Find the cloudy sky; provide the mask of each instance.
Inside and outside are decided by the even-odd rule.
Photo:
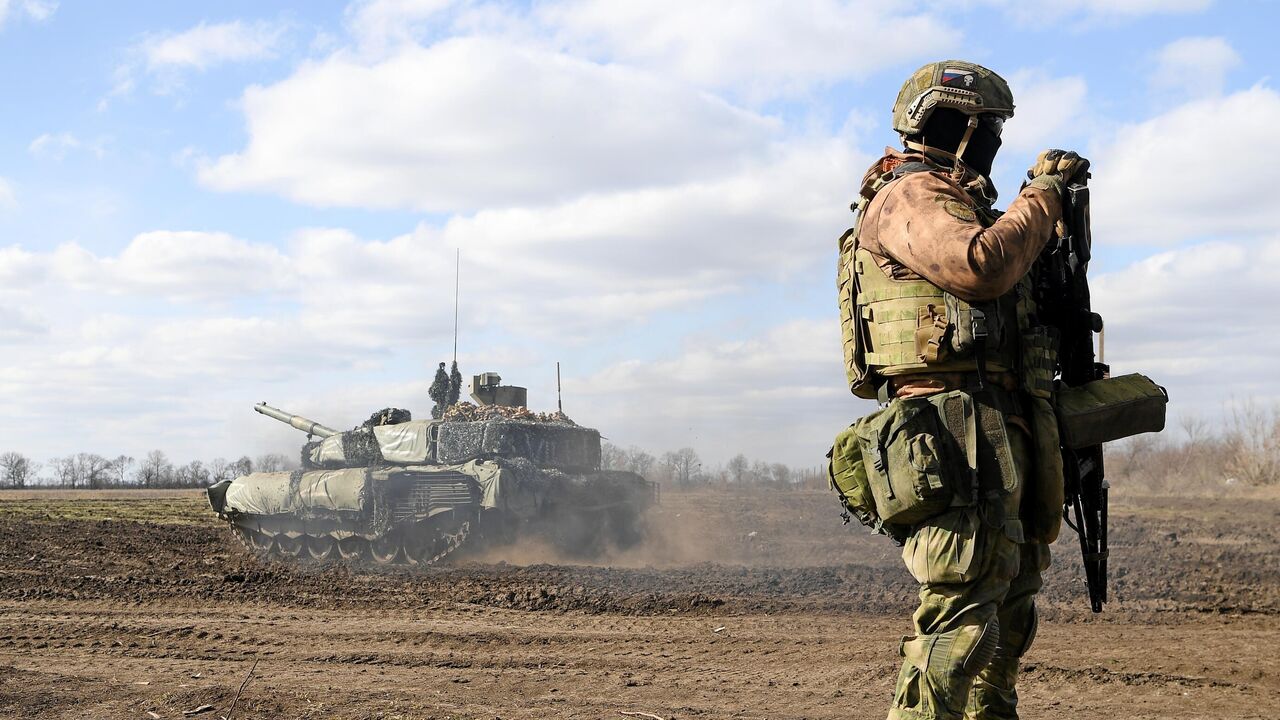
[[[620,443],[658,451],[691,444],[713,463],[739,452],[764,460],[816,466],[835,432],[871,407],[844,388],[834,290],[835,247],[862,172],[893,137],[889,109],[901,81],[923,62],[963,56],[1008,77],[1018,105],[994,174],[1007,203],[1024,168],[1044,146],[1076,148],[1095,161],[1095,304],[1108,320],[1107,357],[1117,372],[1144,371],[1171,388],[1174,412],[1216,416],[1230,398],[1275,402],[1280,321],[1272,310],[1280,260],[1280,215],[1272,195],[1280,183],[1280,95],[1273,87],[1277,4],[1195,0],[928,1],[849,0],[451,2],[447,0],[173,3],[0,0],[0,448],[44,458],[78,451],[138,455],[159,447],[178,460],[293,450],[300,436],[250,411],[262,400],[337,426],[351,426],[384,405],[427,412],[430,374],[452,351],[454,256],[461,251],[460,363],[466,375],[491,369],[528,388],[534,409],[554,408],[555,361],[563,362],[566,411]]]

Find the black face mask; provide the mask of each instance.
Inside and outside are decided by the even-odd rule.
[[[954,154],[964,136],[968,125],[968,116],[956,110],[948,108],[939,108],[931,115],[917,142]],[[1002,143],[1000,136],[985,122],[979,122],[978,126],[974,128],[961,159],[972,170],[984,176],[989,177],[994,159]]]
[[[985,122],[980,122],[973,132],[963,154],[962,159],[968,167],[989,178],[994,159],[1002,143],[1001,137],[994,132]]]

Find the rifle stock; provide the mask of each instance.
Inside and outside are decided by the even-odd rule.
[[[1046,248],[1036,263],[1036,300],[1040,321],[1057,330],[1059,342],[1056,371],[1060,384],[1074,387],[1109,376],[1109,367],[1095,360],[1093,335],[1102,330],[1102,318],[1091,310],[1087,271],[1091,255],[1090,198],[1086,172],[1080,181],[1068,185],[1064,197],[1063,218],[1065,229]],[[1107,526],[1108,484],[1105,478],[1103,450],[1101,445],[1079,449],[1062,448],[1065,489],[1064,520],[1079,537],[1088,595],[1093,612],[1100,612],[1107,599]]]

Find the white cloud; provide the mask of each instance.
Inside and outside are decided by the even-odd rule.
[[[31,253],[17,246],[0,248],[0,278],[10,290],[28,289],[40,283],[55,282],[74,289],[114,295],[133,295],[169,301],[216,300],[242,295],[254,295],[285,290],[293,280],[286,258],[271,246],[252,244],[223,233],[180,231],[156,231],[139,234],[115,257],[99,257],[75,243],[64,244],[47,253]]]
[[[445,10],[455,4],[456,0],[363,0],[350,4],[345,11],[348,28],[362,47],[376,51],[414,39],[420,31],[422,24],[436,18]]]
[[[1193,97],[1221,94],[1227,73],[1241,63],[1240,56],[1223,37],[1189,37],[1174,41],[1166,45],[1156,54],[1157,66],[1151,80],[1152,85],[1160,90],[1171,91]]]
[[[73,278],[80,283],[92,282],[94,277],[106,277],[101,287],[116,292],[123,290],[160,295],[169,299],[224,298],[276,290],[287,284],[287,260],[271,246],[255,245],[223,233],[155,231],[138,235],[116,258],[107,260],[91,275],[80,274]]]
[[[73,134],[64,132],[55,134],[43,133],[32,141],[27,148],[30,153],[40,156],[50,156],[56,159],[62,159],[70,151],[80,147],[80,142]]]
[[[660,451],[690,445],[701,452],[705,461],[720,462],[741,451],[756,459],[806,466],[818,465],[838,430],[875,406],[852,398],[844,384],[838,322],[833,313],[831,318],[794,320],[771,328],[756,336],[732,341],[700,336],[688,339],[688,348],[674,356],[651,361],[625,360],[584,378],[569,377],[573,403],[584,408],[580,421],[600,427],[612,441],[625,445],[634,444]]]
[[[1280,349],[1280,339],[1267,315],[1276,288],[1272,270],[1280,257],[1280,234],[1250,242],[1209,242],[1157,254],[1122,269],[1099,276],[1092,282],[1094,308],[1105,317],[1107,357],[1115,374],[1142,372],[1170,388],[1173,407],[1180,413],[1216,416],[1231,393],[1264,402],[1280,400],[1271,378]]]
[[[1280,221],[1273,209],[1272,189],[1280,185],[1280,165],[1259,159],[1280,156],[1280,139],[1273,130],[1280,125],[1280,94],[1260,84],[1246,91],[1192,101],[1145,121],[1120,127],[1094,150],[1094,220],[1100,236],[1113,243],[1171,245],[1193,238],[1224,238],[1280,232]],[[1237,138],[1245,153],[1240,159],[1223,156],[1223,138]]]
[[[1054,4],[1069,12],[1084,12],[1100,15],[1110,15],[1134,17],[1152,15],[1197,12],[1207,9],[1214,0],[1065,0]]]
[[[11,289],[42,279],[46,262],[44,257],[24,250],[20,246],[12,245],[5,247],[0,247],[0,288]]]
[[[1015,21],[1025,24],[1043,26],[1074,19],[1084,22],[1133,20],[1155,15],[1194,13],[1204,11],[1212,5],[1215,0],[1059,0],[1055,2],[1026,3],[1020,0],[986,0],[986,4],[1003,7]]]
[[[220,190],[268,190],[307,204],[448,211],[561,201],[586,193],[671,183],[731,171],[765,147],[778,128],[776,122],[642,72],[480,38],[454,38],[426,48],[409,46],[387,59],[366,65],[345,52],[305,66],[281,84],[249,88],[243,100],[251,140],[244,152],[221,157],[200,172],[202,183]]]
[[[248,24],[237,21],[209,25],[203,22],[183,32],[153,36],[142,43],[141,48],[148,69],[153,71],[170,67],[204,70],[220,64],[265,59],[273,56],[284,33],[284,27],[278,24],[262,22]]]
[[[28,146],[28,150],[32,155],[62,161],[68,154],[82,149],[100,160],[105,154],[105,146],[108,140],[102,139],[90,142],[83,141],[71,132],[61,132],[59,133],[43,133],[34,139]]]
[[[48,20],[58,8],[58,2],[51,0],[0,0],[0,27],[3,27],[10,19],[29,19],[34,22],[42,22]]]
[[[7,179],[0,177],[0,210],[15,209],[18,205],[12,184]]]
[[[1016,116],[1007,123],[1002,137],[1005,152],[1037,152],[1051,146],[1058,147],[1079,134],[1081,122],[1086,107],[1087,83],[1081,76],[1054,77],[1039,69],[1020,70],[1007,78],[1014,96]]]
[[[849,78],[866,78],[877,71],[958,46],[960,38],[953,28],[934,15],[873,0],[767,0],[758,2],[657,0],[640,3],[619,3],[608,0],[568,0],[538,5],[538,15],[570,48],[612,60],[635,64],[706,87],[735,89],[756,100],[805,92],[812,87]]]
[[[27,341],[34,335],[39,335],[47,332],[47,325],[31,309],[0,304],[0,346],[11,343]]]
[[[114,68],[111,95],[123,95],[133,91],[138,84],[138,76],[144,74],[150,77],[152,89],[159,94],[168,94],[182,87],[186,73],[204,71],[224,64],[268,59],[276,56],[287,29],[284,24],[262,21],[247,23],[238,20],[210,25],[204,22],[185,31],[150,35],[129,50],[130,60]],[[107,107],[107,98],[103,98],[97,107],[101,111]]]

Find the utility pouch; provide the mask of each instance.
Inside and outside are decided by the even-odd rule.
[[[908,528],[883,523],[878,514],[863,460],[861,441],[855,430],[856,424],[840,432],[827,456],[829,460],[828,468],[829,486],[837,493],[842,505],[849,514],[874,532],[888,535],[901,545],[908,533]],[[864,420],[885,411],[880,410]]]
[[[950,351],[957,355],[962,355],[974,350],[979,339],[985,337],[987,347],[1000,347],[1003,342],[1004,329],[1003,316],[999,311],[995,301],[976,304],[971,304],[949,293],[944,293],[945,310],[950,328],[949,343]]]
[[[874,528],[879,519],[875,511],[874,499],[870,490],[858,438],[852,425],[837,435],[834,443],[827,456],[829,460],[828,468],[829,486],[837,493],[844,508],[863,524]]]
[[[1027,488],[1023,501],[1023,517],[1027,538],[1046,544],[1054,543],[1060,531],[1065,493],[1062,456],[1056,415],[1051,401],[1037,397],[1027,399],[1029,425],[1032,432],[1033,452],[1032,481]]]
[[[1147,432],[1158,432],[1164,429],[1168,396],[1166,390],[1142,374],[1131,374],[1098,380],[1073,388],[1062,387],[1056,394],[1056,409],[1062,446],[1073,449],[1085,448]]]
[[[950,481],[955,475],[956,453],[948,433],[943,431],[937,410],[929,398],[895,399],[888,407],[855,423],[853,429],[862,453],[863,467],[876,514],[884,524],[912,525],[942,512],[952,504],[953,492]]]
[[[1056,363],[1058,338],[1057,329],[1045,326],[1035,326],[1022,331],[1020,345],[1022,370],[1021,377],[1022,388],[1030,396],[1047,400],[1052,397],[1054,374]]]

